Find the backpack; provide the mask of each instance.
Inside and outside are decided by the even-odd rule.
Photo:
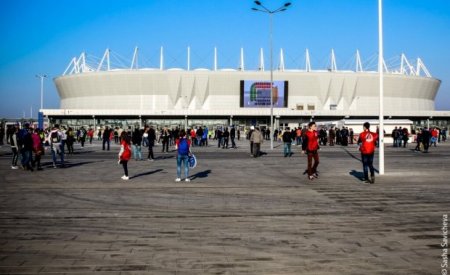
[[[179,143],[178,146],[178,154],[183,155],[188,155],[189,153],[189,146],[186,138],[181,138]]]
[[[51,133],[50,139],[52,144],[56,143],[60,143],[60,138],[61,140],[60,136],[59,136],[57,131],[55,131]]]

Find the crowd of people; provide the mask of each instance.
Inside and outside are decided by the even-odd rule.
[[[144,161],[143,148],[148,148],[147,161],[155,161],[153,147],[157,144],[162,144],[162,153],[169,153],[169,148],[174,147],[177,155],[177,176],[176,181],[181,181],[181,167],[184,166],[185,174],[185,180],[189,182],[189,169],[188,160],[191,153],[191,147],[199,147],[208,146],[211,140],[216,140],[219,149],[237,148],[235,139],[241,139],[241,131],[238,127],[232,126],[228,127],[222,126],[210,129],[206,126],[184,130],[177,127],[170,129],[166,127],[155,129],[150,125],[143,128],[127,129],[105,127],[97,131],[97,138],[102,141],[102,150],[110,151],[110,142],[120,144],[119,162],[123,167],[124,173],[122,180],[128,180],[128,161],[133,158],[137,161]],[[376,132],[370,132],[370,123],[365,123],[361,134],[355,136],[352,128],[342,127],[319,127],[312,121],[308,126],[295,128],[276,129],[273,134],[273,140],[283,143],[283,151],[284,157],[292,157],[292,146],[302,146],[302,152],[307,155],[308,165],[306,171],[309,181],[319,177],[317,170],[319,163],[318,151],[320,146],[347,146],[356,142],[360,147],[365,182],[374,183],[373,158],[375,149],[378,145],[378,126]],[[6,139],[11,146],[12,156],[11,169],[17,169],[22,168],[29,171],[42,170],[41,159],[46,150],[50,151],[53,168],[65,167],[65,154],[74,154],[74,143],[79,143],[82,149],[87,141],[92,144],[95,133],[94,129],[81,127],[75,130],[71,127],[66,128],[55,125],[47,130],[34,129],[25,123],[22,129],[17,125],[7,130]],[[391,134],[393,141],[393,147],[406,147],[412,135],[415,137],[416,151],[428,152],[430,146],[436,146],[440,142],[446,142],[447,129],[440,129],[436,127],[429,129],[425,127],[409,133],[407,128],[395,127]],[[256,158],[262,156],[261,145],[266,140],[270,140],[270,130],[252,126],[243,132],[250,145],[250,156]]]

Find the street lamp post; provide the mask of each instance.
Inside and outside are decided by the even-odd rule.
[[[270,81],[271,85],[270,94],[270,108],[271,106],[270,113],[270,132],[271,150],[273,150],[273,135],[274,131],[273,118],[273,36],[272,38],[273,29],[272,31],[273,25],[273,14],[284,11],[292,4],[289,2],[287,2],[282,6],[274,10],[270,10],[263,5],[260,1],[254,1],[254,2],[259,8],[252,8],[253,11],[257,11],[267,13],[269,14],[270,23],[270,27],[269,31],[270,35],[269,41],[270,39]]]
[[[35,76],[38,78],[40,78],[41,90],[41,95],[40,110],[38,113],[38,127],[41,129],[43,129],[44,125],[44,117],[42,112],[43,108],[43,98],[44,88],[43,86],[44,82],[44,78],[47,78],[47,75],[45,74],[39,74]]]
[[[379,61],[378,65],[379,75],[379,174],[383,176],[385,172],[384,169],[384,113],[384,96],[383,61],[383,35],[382,12],[382,0],[378,0],[378,17],[379,24],[378,28],[379,42]]]

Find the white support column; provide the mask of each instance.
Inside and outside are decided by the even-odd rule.
[[[190,71],[190,48],[188,45],[187,50],[187,71]]]
[[[306,72],[310,72],[311,71],[311,67],[310,56],[309,51],[310,50],[306,49],[306,61],[305,68]]]
[[[130,69],[132,69],[130,70],[134,69],[135,66],[137,70],[138,69],[138,65],[137,61],[138,63],[137,57],[138,59],[138,48],[136,45],[133,55],[133,57]]]
[[[163,65],[164,65],[163,49],[162,45],[160,51],[160,70],[162,71],[164,67]]]
[[[334,49],[332,49],[331,52],[331,71],[337,71],[336,59],[335,56]]]
[[[281,47],[280,52],[280,58],[279,71],[283,71],[285,70],[284,57],[283,50]]]
[[[110,49],[107,49],[107,70],[110,71],[111,70],[110,63]]]
[[[63,74],[63,76],[66,75],[66,74],[71,66],[72,66],[72,69],[70,73],[72,73],[76,62],[76,58],[75,57],[73,58],[72,59],[66,68]]]
[[[403,74],[404,74],[405,70],[404,69],[404,61],[405,57],[404,53],[401,54],[401,58],[400,73]]]
[[[245,49],[241,48],[240,53],[240,68],[239,66],[240,71],[245,71],[244,60],[244,50]]]
[[[264,65],[264,61],[263,48],[260,48],[260,54],[259,67],[259,71],[263,71],[265,70]]]
[[[81,57],[81,72],[85,72],[86,70],[86,56],[85,52],[82,52]]]
[[[217,47],[214,47],[214,71],[217,71],[218,64],[217,61],[218,63],[217,56]]]
[[[358,49],[356,52],[356,72],[363,72],[362,64],[360,54]]]
[[[103,55],[101,60],[97,68],[97,71],[100,71],[103,65],[104,60],[106,59],[109,54],[109,50],[108,47],[105,51],[104,55]]]
[[[418,58],[417,61],[417,66],[416,75],[419,76],[420,76],[420,70],[422,69],[427,77],[432,77],[432,76],[428,70],[425,65],[422,61],[421,58]]]

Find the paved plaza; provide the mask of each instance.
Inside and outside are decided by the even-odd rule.
[[[441,143],[427,154],[413,152],[414,143],[407,148],[386,147],[386,175],[377,177],[374,185],[361,183],[362,167],[357,147],[323,147],[320,151],[320,179],[310,182],[303,173],[307,159],[295,145],[292,158],[283,157],[281,143],[275,143],[276,147],[272,152],[267,141],[263,146],[264,155],[260,158],[251,158],[247,141],[240,140],[238,149],[218,149],[215,142],[206,148],[193,148],[198,160],[198,166],[190,171],[192,182],[175,182],[176,174],[175,152],[160,154],[161,146],[155,146],[155,161],[129,161],[130,181],[122,181],[123,170],[117,163],[118,146],[113,144],[111,151],[102,151],[98,140],[82,149],[76,144],[74,155],[67,156],[67,168],[53,169],[48,151],[43,160],[45,170],[32,172],[10,169],[10,147],[5,145],[0,149],[0,274],[274,274],[441,274],[443,228],[443,214],[450,214],[450,143]],[[378,168],[378,156],[374,160]]]

